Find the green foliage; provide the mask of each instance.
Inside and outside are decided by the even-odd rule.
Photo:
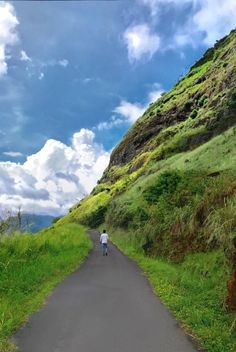
[[[153,241],[149,252],[154,256],[164,256],[178,262],[182,260],[187,253],[205,251],[215,248],[223,248],[229,260],[234,252],[231,241],[234,237],[234,218],[233,214],[236,208],[233,198],[236,194],[235,173],[214,173],[210,177],[207,172],[185,171],[169,170],[158,175],[152,175],[145,177],[123,194],[110,201],[106,217],[106,222],[109,226],[123,228],[132,230],[134,239],[141,246],[148,241]],[[220,222],[224,223],[224,218],[227,219],[226,224],[220,226]]]
[[[33,235],[16,234],[11,236],[2,236],[0,239],[0,312],[0,352],[8,352],[13,349],[12,345],[6,339],[26,321],[27,317],[41,306],[45,297],[61,279],[77,268],[84,259],[91,247],[91,243],[82,226],[71,224],[68,225],[52,227]]]
[[[180,175],[176,172],[175,171],[169,172],[167,171],[160,175],[154,185],[149,186],[143,195],[148,203],[157,203],[160,197],[164,194],[169,194],[175,191],[177,186],[181,179]]]
[[[201,96],[201,97],[198,101],[198,105],[199,107],[203,107],[208,101],[208,99],[207,95],[203,94],[205,95]],[[195,118],[197,116],[196,114]]]
[[[121,202],[118,200],[110,203],[108,209],[106,217],[106,223],[113,226],[117,227],[128,228],[129,224],[133,220],[134,216],[132,209],[129,207],[129,203],[123,202]]]
[[[227,197],[227,193],[224,199],[224,205],[219,208],[214,208],[208,217],[207,216],[206,222],[206,226],[208,229],[209,235],[208,242],[209,244],[213,243],[217,243],[223,246],[226,255],[229,260],[230,258],[230,264],[234,262],[235,250],[236,228],[236,219],[235,215],[236,209],[236,194],[232,195],[231,197]],[[232,192],[231,186],[229,189],[223,190],[226,192]]]
[[[62,217],[55,217],[52,221],[53,224],[57,223],[61,218]]]
[[[138,207],[136,211],[135,217],[135,221],[138,223],[142,223],[148,221],[149,219],[149,215],[148,213],[144,208]]]
[[[104,223],[105,219],[106,212],[107,210],[107,206],[99,206],[95,211],[90,213],[85,220],[85,224],[89,226],[91,228],[96,228],[103,223]]]
[[[181,152],[188,151],[195,148],[199,145],[206,141],[206,137],[205,136],[206,132],[204,126],[200,126],[197,128],[192,128],[184,129],[177,133],[171,138],[168,139],[154,150],[152,154],[152,157],[155,161],[168,159],[171,156]]]
[[[199,112],[195,109],[191,112],[190,117],[190,118],[195,119],[197,117],[198,113]]]
[[[228,103],[230,109],[235,109],[236,107],[236,90],[235,90],[231,93]]]
[[[109,192],[103,187],[102,186],[102,191],[99,193],[95,192],[95,194],[92,194],[83,199],[76,205],[71,209],[70,213],[65,216],[57,223],[61,224],[59,225],[67,223],[74,222],[82,224],[87,225],[90,217],[90,214],[95,213],[96,216],[100,217],[99,216],[101,209],[99,210],[98,211],[97,216],[96,214],[97,209],[101,207],[105,207],[107,204],[111,196],[110,194],[110,190],[109,188]]]
[[[228,62],[226,62],[222,61],[222,67],[225,68],[228,66]]]

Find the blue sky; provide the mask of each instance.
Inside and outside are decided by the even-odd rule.
[[[207,48],[236,26],[236,4],[234,0],[183,0],[129,0],[123,1],[24,1],[0,2],[0,200],[2,208],[22,206],[27,211],[42,213],[59,214],[63,213],[95,185],[109,159],[109,153],[127,130],[143,112],[148,105],[176,82],[203,53]]]

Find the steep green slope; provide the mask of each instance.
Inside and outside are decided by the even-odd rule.
[[[130,129],[112,153],[109,166],[93,192],[70,210],[69,214],[59,222],[76,221],[94,227],[104,222],[113,227],[132,230],[132,234],[151,256],[161,255],[176,261],[182,260],[187,253],[224,248],[230,261],[234,266],[234,239],[236,235],[234,214],[236,198],[236,141],[236,29],[209,50],[171,90],[150,106],[144,114]]]
[[[113,166],[120,167],[129,164],[129,172],[139,168],[141,164],[149,159],[154,161],[166,158],[170,155],[182,151],[192,149],[220,133],[236,123],[235,113],[236,101],[236,33],[234,30],[229,36],[219,41],[213,49],[209,49],[201,60],[200,60],[190,69],[189,73],[176,84],[171,91],[163,95],[156,103],[152,104],[144,114],[128,132],[121,142],[112,153],[109,167],[102,180],[109,180],[112,176]],[[145,157],[141,159],[139,158],[146,151]]]
[[[74,219],[80,222],[92,225],[90,218],[97,218],[98,224],[105,217],[106,207],[111,201],[121,199],[121,194],[125,197],[134,190],[140,189],[137,195],[138,203],[145,185],[164,171],[177,169],[185,172],[189,171],[207,174],[235,169],[235,150],[234,135],[236,131],[233,127],[236,122],[236,29],[229,35],[218,42],[214,48],[208,50],[205,54],[175,86],[149,107],[142,117],[131,127],[118,146],[114,150],[111,156],[110,163],[102,178],[92,194],[73,207],[70,212],[61,222],[65,222],[69,219]]]

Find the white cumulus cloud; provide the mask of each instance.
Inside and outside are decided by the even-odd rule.
[[[144,112],[145,111],[145,107],[138,103],[131,103],[125,100],[122,100],[119,106],[117,106],[114,110],[114,112],[120,115],[131,124],[135,122]]]
[[[195,47],[202,43],[208,46],[212,46],[216,41],[230,32],[236,25],[236,0],[192,0],[192,3],[195,4],[194,10],[192,14],[189,18],[187,23],[178,29],[174,37],[173,47],[182,47],[187,45],[191,45]]]
[[[24,212],[32,213],[58,215],[64,214],[68,209],[86,194],[91,191],[107,166],[109,161],[109,154],[101,145],[94,142],[95,133],[87,129],[83,129],[73,135],[71,143],[69,146],[56,140],[51,139],[47,141],[40,151],[35,154],[28,156],[26,161],[22,164],[11,162],[0,162],[0,212],[6,209],[17,209],[20,205]]]
[[[151,59],[154,53],[159,49],[160,45],[160,39],[158,35],[152,31],[148,24],[142,24],[136,25],[127,28],[123,35],[123,39],[128,51],[128,55],[130,62],[133,62],[145,58]]]
[[[97,125],[97,129],[100,131],[104,130],[108,130],[117,126],[124,124],[124,119],[120,118],[119,119],[116,115],[112,115],[110,119],[107,121],[101,122]]]
[[[153,83],[152,89],[148,94],[148,96],[145,104],[133,103],[123,100],[121,101],[120,105],[115,108],[114,112],[120,115],[123,119],[123,121],[130,123],[128,124],[132,124],[140,117],[141,117],[146,110],[150,104],[159,99],[161,95],[164,91],[159,83],[155,83],[154,85]]]
[[[142,116],[150,104],[158,100],[164,91],[159,83],[155,83],[152,85],[152,89],[148,94],[145,104],[136,103],[132,103],[126,100],[121,100],[120,104],[113,110],[114,115],[107,121],[102,122],[97,125],[97,129],[101,131],[102,130],[107,130],[115,127],[116,126],[121,125],[125,123],[130,125],[134,123],[138,118]]]
[[[17,43],[18,41],[18,37],[17,33],[16,28],[19,23],[18,19],[17,19],[13,5],[9,3],[4,1],[0,1],[0,77],[6,74],[8,69],[7,62],[7,56],[6,51],[8,47],[13,45]]]
[[[159,83],[154,83],[153,85],[153,89],[151,91],[148,95],[148,103],[146,104],[146,108],[147,108],[149,104],[154,102],[159,99],[164,92],[164,91]]]
[[[232,29],[236,26],[236,0],[198,0],[200,5],[200,9],[195,13],[193,19],[193,23],[197,31],[202,32],[205,34],[203,42],[207,45],[213,45],[216,40],[227,34]]]
[[[174,7],[179,10],[183,9],[186,4],[190,5],[189,10],[188,20],[175,28],[174,39],[171,43],[171,39],[167,40],[165,46],[163,42],[163,49],[171,47],[174,48],[182,47],[189,45],[196,47],[200,44],[204,44],[207,46],[212,46],[215,42],[217,40],[229,33],[236,25],[236,0],[138,0],[139,3],[149,8],[152,21],[154,18],[157,23],[160,17],[160,10],[164,7]]]

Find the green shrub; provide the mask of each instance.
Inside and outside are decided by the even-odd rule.
[[[181,179],[180,175],[176,172],[174,171],[170,171],[172,172],[165,172],[159,176],[155,184],[147,188],[145,192],[144,193],[144,197],[148,203],[157,203],[160,197],[161,196],[166,193],[168,194],[173,192],[175,191],[177,186]]]
[[[96,228],[103,223],[104,223],[105,219],[106,212],[107,210],[107,206],[99,206],[98,208],[87,216],[85,220],[85,224],[89,226],[91,228]]]
[[[207,95],[204,94],[198,101],[198,105],[199,107],[203,107],[207,103],[208,99]],[[195,118],[197,116],[196,114]]]
[[[57,223],[62,217],[55,217],[52,221],[53,224]]]
[[[198,113],[198,112],[195,108],[191,113],[189,117],[192,119],[195,119],[197,117]]]
[[[130,206],[130,202],[122,202],[121,203],[119,199],[115,201],[114,201],[109,204],[109,206],[106,217],[106,222],[111,226],[124,228],[128,228],[129,224],[134,220],[134,213]]]
[[[181,172],[177,170],[161,173],[158,177],[153,177],[147,182],[143,177],[143,183],[130,189],[128,193],[121,195],[110,201],[106,217],[107,226],[132,230],[134,238],[139,238],[139,248],[148,241],[153,242],[149,252],[152,256],[164,256],[177,262],[181,262],[187,253],[203,251],[219,248],[224,248],[228,258],[232,257],[232,240],[235,236],[233,229],[235,222],[233,215],[235,208],[235,202],[232,197],[236,193],[235,172],[216,173],[211,176],[207,171],[191,171]]]
[[[144,209],[140,207],[139,206],[136,210],[135,215],[135,220],[139,222],[145,222],[149,219],[149,215],[147,211]]]
[[[236,107],[236,90],[234,90],[231,94],[228,101],[228,105],[230,109],[235,109]]]

